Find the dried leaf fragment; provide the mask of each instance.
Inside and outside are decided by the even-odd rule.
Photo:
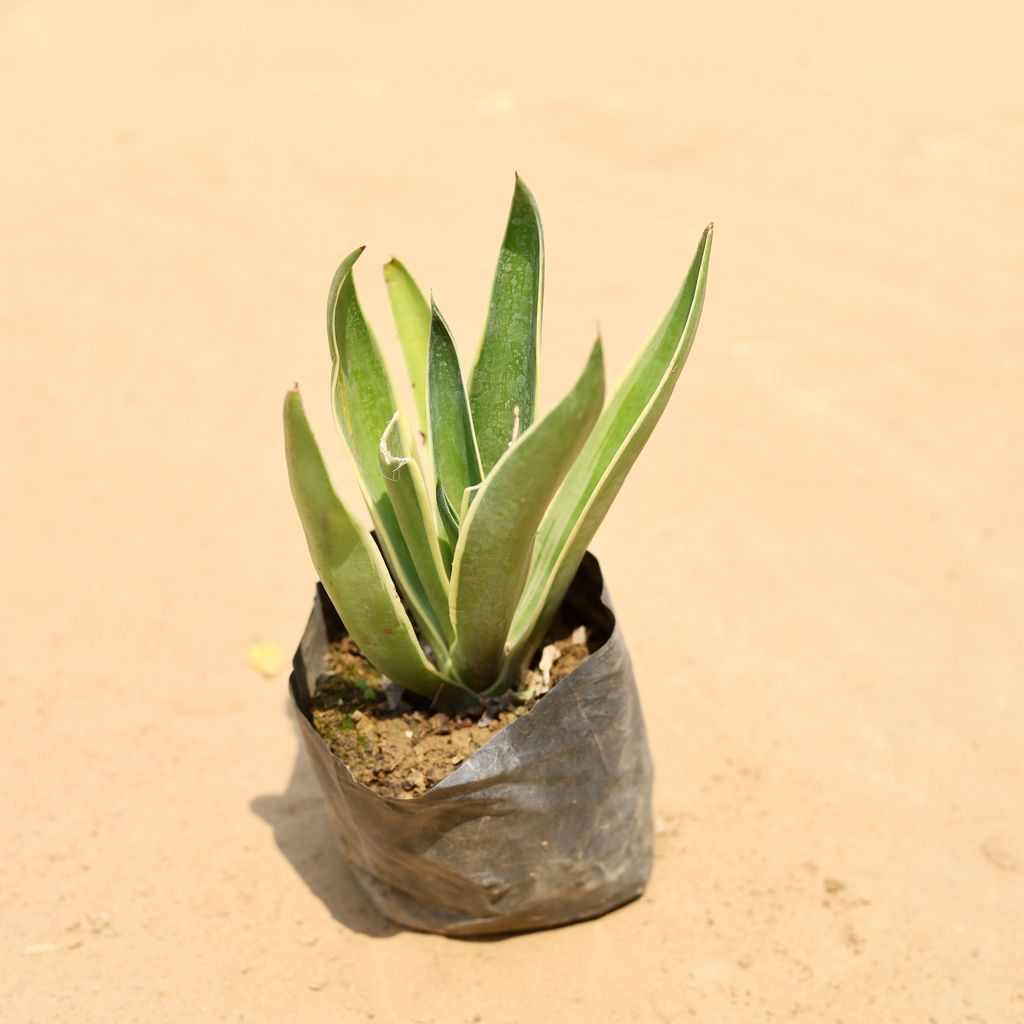
[[[247,664],[266,678],[273,678],[279,674],[285,664],[285,656],[279,647],[270,641],[258,641],[250,646],[247,656]]]

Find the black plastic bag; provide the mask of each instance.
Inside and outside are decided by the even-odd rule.
[[[312,725],[310,701],[328,644],[345,636],[345,628],[321,586],[295,660],[290,685],[303,738],[348,862],[368,896],[385,916],[406,927],[454,936],[488,935],[549,927],[597,916],[640,895],[649,877],[653,853],[652,766],[630,658],[610,604],[597,560],[587,553],[562,609],[567,621],[588,625],[593,653],[533,706],[530,712],[504,728],[434,788],[410,800],[380,796],[354,780]]]

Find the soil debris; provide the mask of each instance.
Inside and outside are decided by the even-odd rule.
[[[430,706],[429,700],[396,688],[369,663],[349,636],[330,646],[312,701],[312,723],[335,755],[342,759],[356,780],[381,795],[406,799],[421,795],[437,784],[505,727],[529,712],[533,705],[591,654],[586,627],[556,628],[527,673],[521,689],[484,702],[481,706],[450,714]]]

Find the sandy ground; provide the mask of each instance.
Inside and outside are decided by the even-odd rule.
[[[1024,1020],[1024,488],[1021,477],[1024,77],[1018,49],[1024,24],[1018,4],[629,4],[618,20],[596,17],[592,4],[451,5],[30,3],[0,6],[0,94],[4,99],[0,280],[3,479],[0,1016],[5,1022],[628,1022],[1011,1022]],[[475,346],[515,168],[528,179],[544,211],[549,260],[544,367],[548,402],[581,364],[599,319],[615,375],[661,316],[709,217],[718,229],[704,329],[677,396],[596,542],[635,657],[657,762],[658,865],[646,897],[582,927],[475,944],[397,931],[367,908],[339,860],[285,703],[284,675],[267,682],[245,665],[254,640],[292,648],[310,607],[312,575],[283,472],[278,402],[297,378],[324,439],[330,437],[322,302],[336,261],[365,241],[360,288],[390,352],[395,352],[378,267],[395,252],[436,292],[467,355]]]

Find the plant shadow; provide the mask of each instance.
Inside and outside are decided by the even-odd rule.
[[[292,774],[284,793],[259,795],[250,802],[250,809],[271,826],[276,844],[308,887],[326,906],[336,920],[349,929],[372,937],[385,938],[403,930],[379,913],[362,891],[354,875],[343,859],[329,820],[315,776],[304,751],[299,744]]]

